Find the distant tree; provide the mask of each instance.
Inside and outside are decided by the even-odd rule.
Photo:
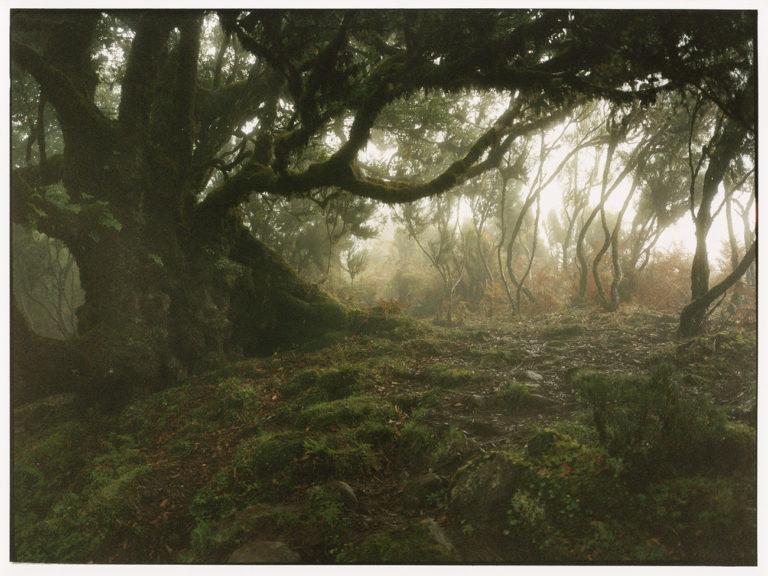
[[[441,308],[445,308],[445,320],[450,326],[454,321],[454,301],[456,290],[465,273],[465,264],[460,245],[459,216],[456,209],[458,197],[452,194],[445,194],[431,199],[425,206],[415,203],[404,205],[400,211],[396,213],[396,221],[401,223],[439,276],[442,284],[442,302]]]
[[[354,280],[367,268],[369,261],[369,254],[367,250],[363,249],[359,249],[354,246],[352,246],[344,253],[342,267],[346,271],[350,278],[350,288],[354,289]]]

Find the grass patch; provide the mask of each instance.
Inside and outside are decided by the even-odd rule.
[[[423,374],[424,379],[431,385],[441,388],[453,388],[487,380],[486,376],[469,369],[452,367],[441,363],[437,363],[428,367]]]
[[[305,402],[333,401],[344,398],[359,390],[363,386],[364,372],[359,366],[347,364],[338,368],[330,369],[307,369],[299,372],[282,388],[282,392],[286,397],[291,398],[302,396]]]
[[[379,422],[385,422],[398,416],[392,405],[378,398],[371,396],[362,395],[326,402],[320,402],[309,406],[300,412],[297,419],[297,425],[310,429],[319,430],[324,430],[359,424],[371,420]]]

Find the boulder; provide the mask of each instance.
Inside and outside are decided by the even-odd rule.
[[[454,477],[449,496],[448,512],[453,519],[463,524],[470,524],[475,529],[487,528],[493,530],[506,521],[506,515],[513,492],[532,478],[533,473],[520,456],[504,452],[494,452],[473,461],[461,468]]]
[[[257,540],[245,544],[236,549],[227,559],[227,563],[246,564],[296,564],[301,562],[300,556],[283,542],[277,541],[271,541]]]

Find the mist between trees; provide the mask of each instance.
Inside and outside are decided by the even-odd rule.
[[[629,302],[681,312],[680,334],[699,333],[713,309],[733,315],[755,300],[755,119],[754,15],[746,12],[688,13],[569,11],[327,11],[78,12],[15,11],[12,25],[13,303],[21,338],[75,339],[87,360],[84,379],[153,382],[212,366],[233,354],[261,352],[297,338],[297,325],[314,324],[338,303],[328,293],[356,306],[388,301],[393,307],[450,325],[473,315],[499,319],[574,306],[597,306],[610,312]],[[659,240],[686,220],[695,234],[676,248],[659,249]],[[714,258],[706,241],[714,236],[723,242]]]

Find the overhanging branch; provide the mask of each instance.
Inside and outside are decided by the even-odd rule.
[[[82,135],[82,140],[91,139],[98,139],[106,135],[109,129],[109,121],[101,112],[94,103],[87,98],[78,88],[66,73],[55,66],[29,46],[15,40],[11,40],[11,57],[13,62],[29,72],[39,84],[45,93],[48,100],[57,112],[65,138],[69,138],[73,135]]]

